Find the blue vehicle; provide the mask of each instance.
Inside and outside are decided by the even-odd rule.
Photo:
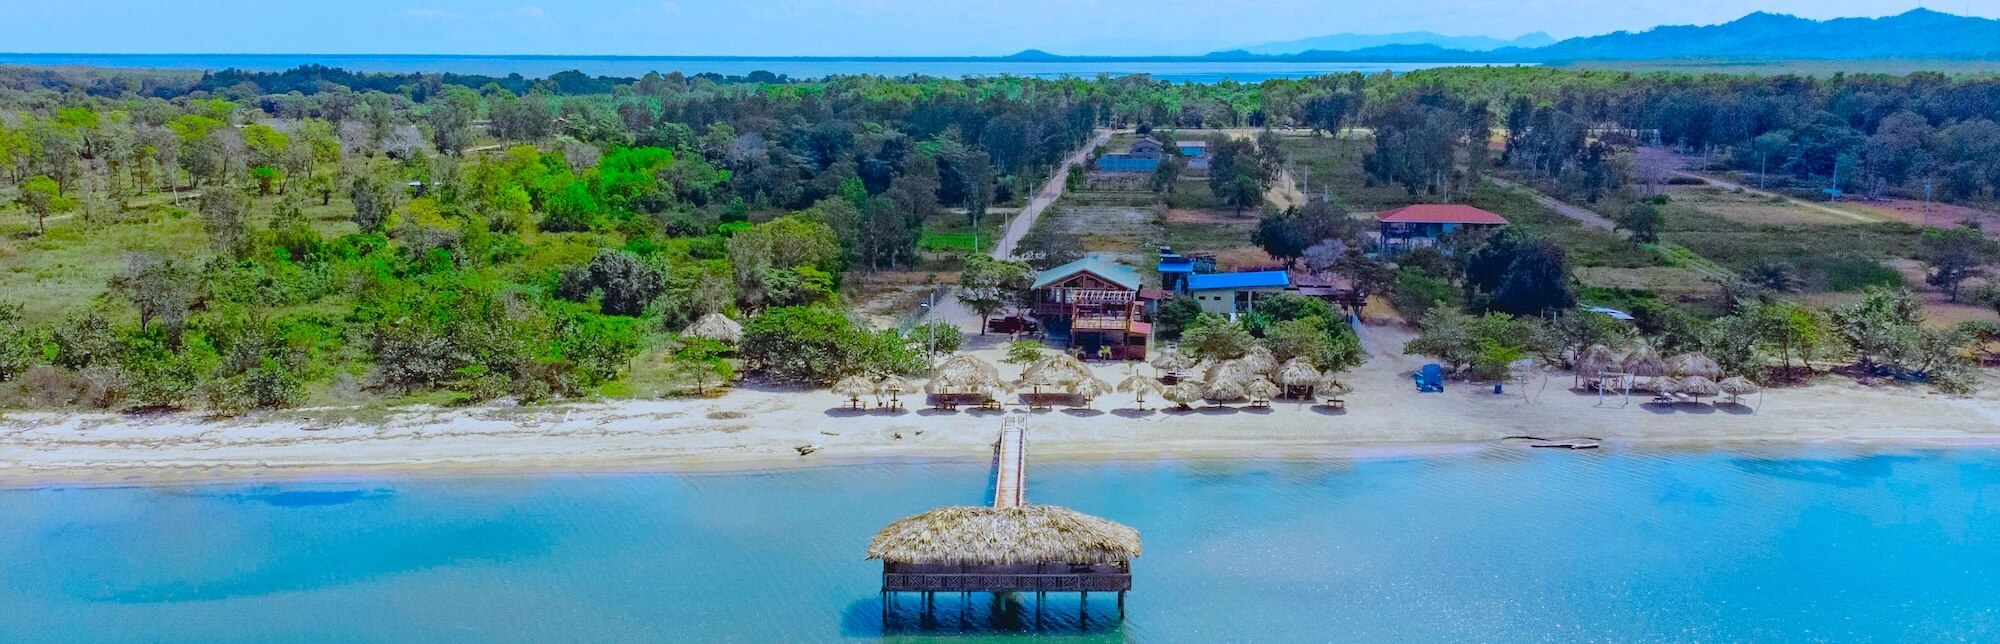
[[[1444,379],[1440,365],[1434,363],[1426,365],[1412,375],[1418,391],[1422,393],[1440,393],[1444,391]]]

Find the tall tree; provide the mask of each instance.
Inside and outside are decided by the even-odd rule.
[[[1953,303],[1958,301],[1961,286],[1966,280],[1982,276],[2000,253],[2000,246],[1983,235],[1976,221],[1970,220],[1958,228],[1926,230],[1919,242],[1918,256],[1928,268],[1926,283],[1945,291]]]

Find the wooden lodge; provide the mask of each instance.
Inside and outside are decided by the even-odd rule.
[[[1141,278],[1133,270],[1095,256],[1091,256],[1041,272],[1034,283],[1032,311],[1054,344],[1079,352],[1085,359],[1103,357],[1118,360],[1146,360],[1151,329],[1143,299]]]
[[[1391,257],[1419,248],[1436,245],[1443,236],[1462,229],[1495,228],[1509,223],[1503,216],[1470,206],[1454,204],[1419,204],[1378,213],[1378,253]]]

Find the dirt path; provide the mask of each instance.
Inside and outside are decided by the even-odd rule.
[[[1032,196],[1024,209],[1010,221],[1002,238],[996,244],[991,254],[994,259],[1008,259],[1014,256],[1018,244],[1028,233],[1044,210],[1059,199],[1066,188],[1066,179],[1070,168],[1083,163],[1093,149],[1107,143],[1112,131],[1100,129],[1090,141],[1067,157],[1055,171],[1038,193]]]
[[[1560,200],[1518,183],[1489,175],[1486,179],[1501,187],[1511,189],[1523,189],[1530,193],[1535,202],[1566,217],[1574,220],[1587,227],[1611,231],[1615,231],[1617,227],[1613,221],[1595,212]]]
[[[1688,155],[1678,154],[1664,148],[1642,147],[1639,152],[1643,163],[1664,156],[1663,169],[1669,176],[1700,180],[1712,187],[1765,199],[1781,200],[1793,206],[1857,223],[1882,223],[1886,219],[1815,203],[1799,200],[1788,196],[1748,187],[1742,184],[1695,173],[1684,169],[1696,159]]]

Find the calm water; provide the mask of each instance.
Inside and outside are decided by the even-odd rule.
[[[1247,82],[1351,72],[1402,72],[1448,65],[1432,63],[1298,63],[1101,61],[1070,62],[977,60],[972,61],[704,58],[674,57],[330,55],[164,54],[0,54],[0,64],[75,65],[111,67],[218,70],[232,68],[256,71],[281,71],[309,63],[367,72],[449,72],[503,77],[516,72],[532,79],[574,69],[594,76],[639,77],[649,72],[715,73],[739,76],[762,70],[798,78],[864,74],[896,76],[915,74],[949,78],[1006,75],[1050,78],[1145,74],[1168,81],[1210,83],[1228,79]]]
[[[905,611],[890,639],[970,630],[957,640],[1005,639],[1027,631],[1081,641],[1656,641],[1993,641],[2000,626],[2000,452],[1798,453],[1497,451],[1478,455],[1339,462],[1151,462],[1037,465],[1032,495],[1132,524],[1146,539],[1126,622],[1116,623],[1107,596],[1081,621],[1073,598],[1053,599],[1036,631],[1031,609],[994,619],[990,601],[975,598],[961,627],[957,596],[940,597],[942,623],[927,632]],[[863,544],[877,526],[938,504],[980,502],[987,482],[983,463],[917,462],[752,474],[571,476],[165,488],[0,491],[0,641],[815,641],[883,638],[875,564],[862,559]]]

